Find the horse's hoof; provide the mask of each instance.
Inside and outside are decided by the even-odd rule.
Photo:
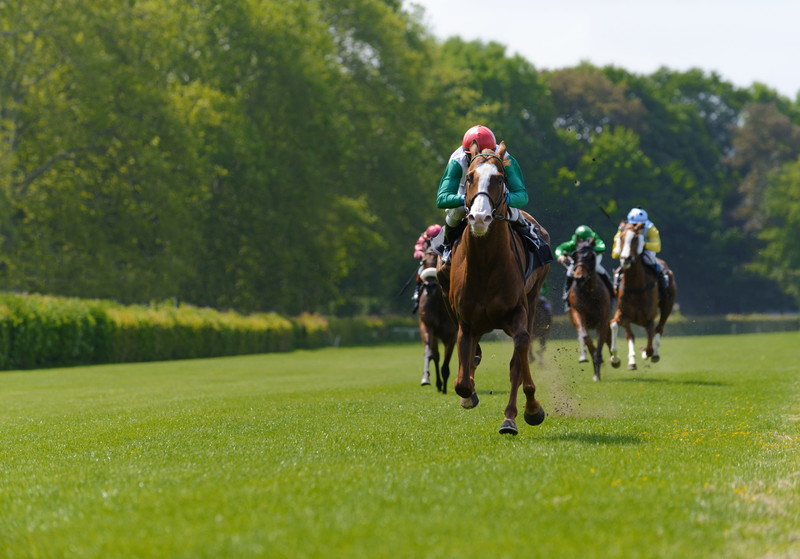
[[[589,361],[589,359],[588,358],[584,356],[585,357],[580,357],[578,361],[580,363],[588,363]]]
[[[514,420],[510,419],[505,419],[502,424],[499,430],[499,434],[505,434],[518,435],[518,429]]]
[[[600,380],[600,375],[598,374],[594,374],[593,379],[595,382],[599,382]]]
[[[637,365],[634,363],[627,365],[627,369],[631,371],[636,370],[637,370]]]
[[[461,406],[465,409],[471,409],[476,408],[479,403],[479,399],[476,392],[473,392],[469,398],[461,398]]]
[[[423,386],[428,386],[431,384],[429,380],[425,379],[422,379],[420,385]]]
[[[651,362],[654,363],[656,363],[660,361],[660,356],[654,354],[651,358]]]
[[[610,361],[610,365],[614,368],[619,368],[621,364],[621,360],[617,359],[616,360],[612,358]]]
[[[544,409],[540,406],[539,411],[532,415],[525,412],[524,414],[524,418],[527,424],[534,426],[540,425],[544,420],[546,416]]]

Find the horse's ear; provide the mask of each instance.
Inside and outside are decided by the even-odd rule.
[[[497,149],[497,154],[500,159],[504,161],[506,153],[507,150],[504,141],[501,141],[498,146]],[[504,163],[505,165],[505,160]]]
[[[473,158],[479,154],[479,147],[477,143],[478,142],[473,141],[473,142],[470,146],[469,150],[472,158]]]

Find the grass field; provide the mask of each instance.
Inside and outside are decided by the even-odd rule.
[[[550,344],[545,365],[534,370],[538,394],[549,415],[543,426],[531,427],[521,422],[518,437],[498,435],[508,391],[507,368],[512,346],[504,342],[486,343],[476,382],[482,403],[474,410],[461,409],[456,395],[419,387],[423,352],[417,345],[323,350],[206,360],[0,373],[0,558],[112,558],[116,557],[423,558],[800,558],[800,333],[792,333],[663,339],[662,362],[630,372],[603,367],[603,382],[592,383],[590,366],[578,365],[576,342]]]

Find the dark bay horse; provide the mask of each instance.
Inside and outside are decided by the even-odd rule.
[[[522,385],[526,400],[523,417],[531,425],[538,425],[545,419],[545,412],[535,397],[535,385],[531,377],[528,355],[538,295],[549,269],[549,263],[535,269],[526,281],[525,275],[526,254],[521,237],[513,232],[507,218],[506,187],[504,162],[506,146],[501,142],[496,153],[488,150],[479,153],[476,144],[472,148],[472,158],[467,174],[465,195],[468,225],[454,249],[451,266],[440,266],[438,270],[440,282],[446,289],[448,304],[458,326],[458,348],[459,366],[454,388],[464,408],[472,408],[478,404],[474,377],[480,355],[479,342],[482,336],[496,329],[501,329],[512,338],[514,349],[510,364],[510,395],[500,433],[517,434],[516,418],[518,389]],[[549,242],[549,234],[540,227],[540,233],[545,242]],[[531,216],[524,214],[529,221],[536,224]]]
[[[592,359],[594,368],[594,380],[599,382],[603,347],[604,343],[611,346],[611,336],[609,322],[611,307],[611,294],[605,282],[600,279],[596,271],[596,262],[597,256],[594,249],[595,239],[591,238],[580,242],[572,255],[573,265],[573,280],[568,296],[570,318],[577,333],[580,350],[580,361],[585,363],[587,346]],[[597,347],[593,342],[589,329],[597,330]]]
[[[457,335],[457,328],[447,309],[443,294],[436,277],[436,270],[438,254],[428,249],[422,260],[422,269],[420,276],[423,286],[419,301],[419,323],[421,339],[424,347],[424,365],[421,385],[430,385],[430,364],[433,360],[436,376],[436,384],[438,391],[446,394],[448,378],[450,374],[449,365],[455,346]],[[444,347],[444,359],[440,370],[439,339]]]
[[[647,333],[647,345],[642,351],[642,359],[650,358],[653,363],[660,361],[659,347],[665,324],[673,308],[677,290],[674,275],[663,260],[659,259],[660,266],[669,274],[669,285],[662,300],[659,296],[658,279],[642,261],[644,246],[644,224],[625,223],[622,227],[618,249],[623,275],[618,290],[618,299],[617,310],[610,323],[611,335],[611,365],[616,368],[620,366],[617,344],[618,329],[620,325],[625,329],[628,346],[628,370],[637,370],[636,362],[635,339],[631,327],[631,323],[644,327]],[[659,316],[658,325],[654,320]]]

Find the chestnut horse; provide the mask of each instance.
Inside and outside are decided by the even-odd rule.
[[[456,326],[448,312],[442,292],[436,277],[437,254],[429,249],[425,254],[422,260],[422,270],[419,275],[423,283],[423,287],[419,300],[419,323],[421,339],[424,347],[424,366],[421,386],[430,385],[430,364],[432,360],[435,368],[437,390],[445,395],[447,391],[447,382],[450,374],[449,367],[450,360],[456,343],[457,331]],[[439,339],[444,347],[444,358],[440,372]]]
[[[545,411],[535,397],[535,385],[531,377],[528,355],[538,295],[549,269],[549,264],[544,264],[533,271],[529,278],[525,278],[526,253],[521,237],[511,230],[506,199],[505,160],[506,146],[501,142],[496,153],[487,149],[479,153],[476,144],[471,148],[472,158],[466,175],[465,194],[468,224],[454,249],[450,266],[440,266],[438,270],[440,282],[445,289],[450,310],[458,326],[458,347],[459,367],[454,389],[461,398],[461,406],[468,409],[478,405],[474,376],[480,357],[479,342],[482,336],[499,328],[512,338],[514,349],[510,364],[510,395],[500,433],[517,434],[516,418],[518,389],[522,385],[526,400],[523,418],[531,425],[538,425],[545,419]],[[539,227],[542,239],[549,243],[549,234]],[[529,215],[523,214],[531,222],[538,225]]]
[[[580,242],[572,255],[573,263],[573,280],[568,296],[570,317],[577,333],[580,350],[579,362],[587,362],[586,352],[587,346],[592,358],[594,369],[594,380],[599,382],[603,348],[604,344],[611,346],[611,337],[609,323],[611,308],[611,294],[605,282],[599,278],[596,269],[595,239],[591,238]],[[595,329],[597,333],[597,347],[593,342],[589,329]]]
[[[644,223],[627,223],[622,226],[618,249],[623,274],[618,290],[617,310],[610,323],[611,333],[611,365],[616,368],[620,366],[617,344],[618,329],[620,325],[625,329],[628,346],[628,370],[636,370],[635,340],[631,327],[631,323],[644,327],[647,333],[647,346],[642,349],[642,359],[650,358],[653,363],[660,361],[659,347],[665,324],[673,308],[677,290],[674,276],[662,259],[658,259],[662,269],[668,273],[670,281],[663,300],[659,296],[658,278],[647,267],[642,261],[644,246]],[[660,315],[657,326],[654,320]]]

